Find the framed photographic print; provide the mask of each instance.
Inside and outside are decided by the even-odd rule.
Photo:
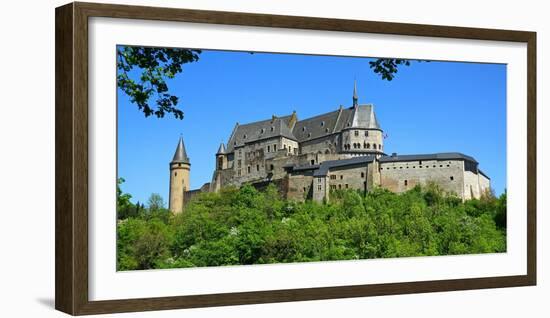
[[[349,20],[83,3],[71,3],[56,9],[56,309],[75,315],[353,297],[536,285],[536,34],[531,32]]]

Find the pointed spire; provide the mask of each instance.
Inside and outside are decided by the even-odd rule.
[[[357,89],[357,82],[358,81],[354,80],[354,84],[353,97],[353,105],[354,107],[358,106],[358,102]]]
[[[180,137],[174,156],[171,162],[174,163],[190,163],[189,159],[186,153],[185,147],[183,142],[183,138],[180,134]]]
[[[222,142],[219,147],[218,152],[217,150],[217,154],[225,154],[226,150],[224,143]]]

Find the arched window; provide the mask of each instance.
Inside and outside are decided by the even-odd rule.
[[[370,143],[367,143],[366,146],[367,149],[370,149]]]
[[[373,149],[376,149],[377,147],[375,143],[373,143]]]
[[[325,152],[325,154],[330,154],[330,150],[328,149],[326,149]]]
[[[382,147],[380,143],[378,146],[378,149],[382,149],[380,148]]]

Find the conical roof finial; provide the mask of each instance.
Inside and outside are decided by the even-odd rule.
[[[182,135],[181,134],[179,140],[175,153],[171,162],[174,163],[190,163],[188,156],[187,156],[184,144]]]
[[[226,150],[225,146],[223,142],[222,141],[217,152],[217,154],[225,154]]]

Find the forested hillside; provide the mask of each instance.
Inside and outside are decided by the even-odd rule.
[[[381,189],[373,190],[364,196],[352,190],[332,192],[330,203],[322,204],[313,202],[297,203],[281,199],[275,187],[271,186],[260,192],[250,186],[223,189],[220,193],[203,193],[193,199],[185,208],[184,212],[175,216],[165,209],[161,196],[152,195],[147,205],[132,202],[129,194],[118,191],[117,262],[118,270],[189,267],[362,259],[377,258],[506,252],[506,193],[497,198],[489,194],[478,200],[462,201],[431,185],[426,187],[417,187],[405,193],[397,194]]]

